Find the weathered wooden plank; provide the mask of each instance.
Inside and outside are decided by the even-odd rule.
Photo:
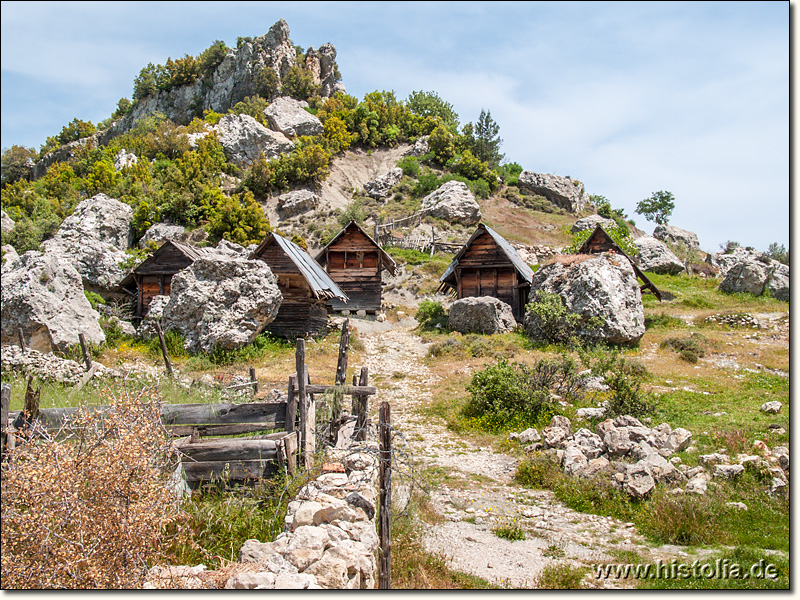
[[[391,412],[389,402],[383,402],[379,410],[379,435],[380,443],[379,484],[379,519],[378,528],[380,552],[378,557],[379,575],[379,589],[390,589],[391,555],[390,519],[391,505]]]
[[[378,394],[378,388],[374,386],[358,386],[346,385],[342,386],[313,384],[315,385],[306,385],[306,392],[310,394],[323,394],[330,391],[340,390],[343,395],[364,395],[368,396]]]
[[[213,461],[275,460],[277,455],[278,441],[274,440],[228,439],[215,439],[191,443],[184,443],[178,446],[179,451],[183,454],[182,461],[204,462]]]
[[[187,461],[182,463],[183,468],[186,475],[187,483],[195,489],[200,483],[211,483],[222,480],[233,481],[247,481],[270,477],[278,472],[278,465],[276,460],[251,460],[249,461],[233,461],[227,462],[219,461],[197,462]]]
[[[203,437],[240,435],[250,433],[260,432],[270,429],[276,429],[283,426],[279,423],[273,425],[268,423],[266,424],[236,424],[214,425],[167,425],[166,428],[173,435],[178,437],[195,434]]]

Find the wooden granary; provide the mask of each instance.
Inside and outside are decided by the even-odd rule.
[[[381,310],[382,293],[381,272],[385,269],[394,275],[396,271],[396,263],[355,221],[352,221],[334,237],[332,241],[317,254],[316,259],[349,298],[345,301],[335,298],[330,301],[332,309],[338,311],[347,310],[354,311],[363,310],[370,314]]]
[[[276,336],[291,338],[321,334],[327,332],[327,303],[332,300],[346,302],[347,296],[318,263],[304,250],[289,240],[275,233],[269,233],[253,254],[253,258],[265,261],[277,278],[279,289],[283,297],[277,316],[265,329]]]
[[[172,277],[178,272],[189,266],[196,260],[205,255],[205,249],[174,241],[165,241],[154,253],[135,268],[119,285],[120,289],[135,297],[135,318],[139,321],[147,312],[153,296],[170,294]]]
[[[642,292],[649,289],[656,297],[659,301],[663,300],[661,294],[657,287],[653,284],[639,268],[633,260],[618,246],[604,229],[598,224],[595,229],[577,252],[576,254],[595,254],[607,252],[612,252],[624,256],[631,264],[636,275],[643,283],[640,288]]]
[[[510,306],[515,318],[519,321],[523,320],[533,275],[533,271],[521,258],[514,248],[500,235],[481,222],[474,233],[461,249],[440,279],[439,291],[453,291],[458,299],[468,297],[489,296],[497,298]]]

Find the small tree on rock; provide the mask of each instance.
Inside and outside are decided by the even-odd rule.
[[[643,216],[648,220],[660,224],[667,224],[675,206],[673,193],[666,191],[653,192],[651,196],[639,202],[636,207],[635,212]]]

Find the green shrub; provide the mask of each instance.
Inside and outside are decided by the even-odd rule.
[[[514,525],[505,525],[496,527],[492,531],[496,536],[509,541],[521,541],[526,539],[526,535],[524,530],[518,526]]]
[[[686,323],[681,319],[662,312],[661,314],[645,315],[645,325],[646,329],[659,328],[669,329],[684,328],[686,327]]]
[[[428,300],[423,300],[420,303],[415,317],[419,324],[420,330],[433,330],[437,329],[444,330],[448,329],[448,317],[447,313],[443,307],[439,302]]]
[[[586,319],[582,315],[570,312],[559,295],[537,290],[534,295],[532,301],[526,306],[525,329],[526,334],[534,340],[545,343],[562,343],[572,346],[578,345],[580,338],[584,331],[595,329],[602,325],[602,320],[597,317]]]
[[[410,176],[415,178],[419,176],[420,172],[420,167],[418,159],[412,156],[407,156],[397,162],[397,166],[403,170],[404,175]]]
[[[514,428],[535,426],[550,419],[555,412],[556,406],[551,395],[553,391],[575,398],[580,394],[581,387],[577,382],[577,370],[574,363],[562,357],[561,361],[540,360],[534,367],[519,363],[509,363],[503,358],[495,365],[476,372],[467,388],[470,396],[462,411],[464,416],[473,420],[473,424],[482,429],[497,432]]]
[[[681,338],[675,337],[668,338],[659,345],[663,348],[670,348],[678,352],[681,359],[691,363],[697,363],[699,359],[705,356],[705,350],[702,345],[707,342],[706,338],[700,334],[694,333],[690,336]]]
[[[84,291],[84,293],[92,308],[92,309],[97,310],[98,305],[105,305],[106,303],[105,299],[97,293],[88,291]]]

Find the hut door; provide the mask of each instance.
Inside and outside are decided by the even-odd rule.
[[[479,272],[480,285],[479,296],[486,296],[497,297],[497,269],[481,269]]]

